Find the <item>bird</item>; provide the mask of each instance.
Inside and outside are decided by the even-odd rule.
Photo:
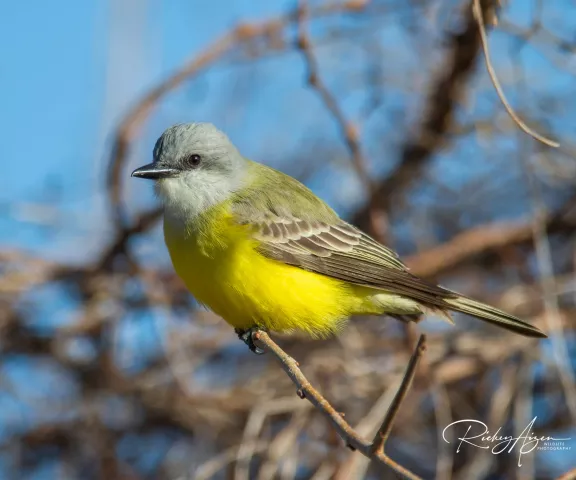
[[[199,122],[174,125],[164,131],[153,147],[153,162],[132,171],[133,177],[153,180],[155,192],[162,202],[164,239],[175,271],[195,299],[228,322],[253,351],[259,354],[250,334],[257,330],[289,333],[300,332],[315,338],[325,338],[340,332],[352,315],[390,316],[406,322],[418,322],[428,313],[435,313],[451,320],[450,311],[460,312],[528,337],[547,337],[539,329],[506,312],[415,276],[409,270],[394,251],[339,217],[335,211],[298,180],[277,170],[244,157],[226,135],[212,124]]]

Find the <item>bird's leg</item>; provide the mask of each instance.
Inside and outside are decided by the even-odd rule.
[[[258,331],[263,331],[264,329],[260,327],[252,327],[248,329],[243,329],[235,328],[235,332],[238,336],[238,338],[244,342],[252,352],[258,355],[264,354],[266,352],[255,345],[252,334]]]

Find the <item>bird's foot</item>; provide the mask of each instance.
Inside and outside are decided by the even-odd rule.
[[[244,342],[252,352],[258,355],[264,354],[265,352],[264,350],[256,346],[253,339],[253,333],[265,330],[260,327],[253,327],[248,329],[242,329],[236,328],[235,332],[238,336],[238,338]]]

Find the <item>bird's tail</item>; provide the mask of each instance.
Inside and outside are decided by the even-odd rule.
[[[447,298],[443,300],[448,304],[448,309],[471,315],[485,321],[528,337],[546,338],[547,336],[537,328],[523,321],[512,315],[483,303],[462,296],[454,298]]]

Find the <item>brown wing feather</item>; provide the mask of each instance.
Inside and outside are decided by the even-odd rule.
[[[323,222],[313,222],[284,218],[275,220],[270,217],[258,224],[254,236],[261,242],[259,250],[263,255],[288,264],[344,281],[396,293],[439,307],[446,307],[443,299],[456,297],[457,295],[441,287],[429,283],[411,274],[395,253],[352,226],[342,221],[334,226]]]
[[[454,310],[469,314],[513,331],[529,336],[541,337],[545,335],[537,329],[509,314],[427,282],[411,274],[393,251],[377,242],[356,228],[340,219],[337,214],[303,185],[294,179],[267,167],[254,163],[252,168],[258,169],[258,182],[236,193],[232,199],[233,212],[238,223],[249,225],[260,243],[258,248],[262,255],[294,266],[348,282],[383,290],[410,298],[439,311]]]
[[[353,283],[404,295],[432,305],[446,307],[442,299],[455,298],[456,294],[411,275],[394,251],[379,243],[353,226],[343,221],[330,208],[303,185],[292,178],[262,165],[254,164],[253,168],[258,169],[258,183],[239,192],[233,199],[233,211],[237,222],[251,226],[255,238],[260,241],[259,250],[261,254],[270,258],[314,272]],[[279,179],[282,179],[283,188],[278,190]]]

